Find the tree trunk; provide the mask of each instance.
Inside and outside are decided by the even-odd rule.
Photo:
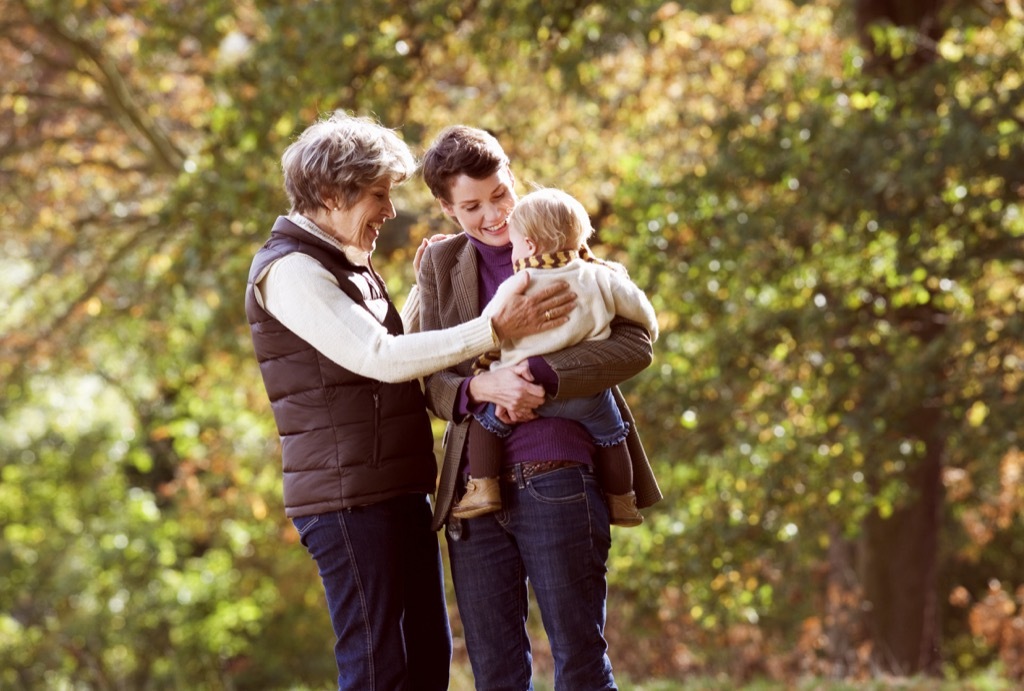
[[[896,26],[917,27],[927,35],[934,37],[939,25],[938,16],[944,0],[914,0],[910,2],[903,0],[855,0],[855,13],[858,27],[862,32],[872,24],[887,20]]]
[[[827,642],[826,654],[830,665],[830,676],[841,678],[858,676],[867,660],[861,658],[861,650],[868,638],[862,613],[863,589],[855,568],[856,554],[856,544],[844,538],[840,526],[834,526],[829,530],[828,568],[825,605],[824,630]]]
[[[922,41],[912,59],[912,65],[919,66],[931,62],[935,57],[934,42],[938,41],[944,30],[939,12],[944,0],[915,0],[908,2],[889,0],[855,0],[855,15],[858,34],[862,45],[873,55],[877,50],[871,34],[871,26],[888,23],[898,26],[916,29],[922,37],[927,37],[928,41]],[[894,63],[888,56],[874,55],[872,61],[875,65],[889,71],[893,69]]]
[[[938,673],[940,633],[937,569],[938,561],[938,536],[942,496],[941,473],[942,444],[938,437],[940,415],[934,410],[922,409],[907,420],[917,437],[926,440],[925,457],[907,471],[906,479],[911,489],[910,501],[885,520],[876,513],[867,518],[861,544],[860,569],[866,600],[870,607],[867,618],[874,645],[876,663],[884,670],[897,674]]]

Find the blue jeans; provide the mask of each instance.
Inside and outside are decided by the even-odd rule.
[[[629,427],[623,419],[610,390],[606,389],[602,393],[587,397],[560,399],[549,399],[535,410],[536,414],[542,417],[556,417],[574,420],[581,423],[598,446],[607,447],[614,446],[624,441],[628,435]],[[474,416],[484,428],[502,438],[509,436],[513,428],[497,417],[494,403],[489,403],[484,410]]]
[[[458,606],[465,633],[467,647],[477,690],[532,690],[532,654],[526,626],[528,610],[527,580],[533,586],[555,663],[555,690],[564,691],[616,689],[603,632],[606,618],[606,562],[610,545],[609,515],[593,470],[583,465],[540,474],[525,482],[517,468],[518,483],[501,482],[503,506],[498,512],[449,524],[447,533],[450,561]]]
[[[358,691],[444,690],[448,685],[452,646],[444,594],[443,575],[437,535],[430,527],[431,509],[426,494],[411,494],[367,506],[292,519],[303,543],[318,565],[335,634],[339,689]]]

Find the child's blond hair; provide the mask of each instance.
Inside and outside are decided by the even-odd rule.
[[[509,217],[509,222],[517,225],[520,232],[526,237],[534,241],[540,253],[549,253],[561,250],[575,250],[585,246],[593,231],[589,216],[582,204],[572,196],[560,190],[551,188],[542,188],[523,196],[513,209]]]

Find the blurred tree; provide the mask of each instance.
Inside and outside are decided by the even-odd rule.
[[[1019,434],[1022,345],[1022,17],[1019,4],[917,3],[933,13],[863,15],[865,5],[828,2],[631,3],[506,1],[323,3],[0,0],[0,62],[7,78],[0,92],[0,286],[7,298],[0,322],[0,686],[283,688],[333,678],[329,630],[316,573],[282,514],[274,429],[251,353],[241,300],[249,260],[285,203],[277,162],[288,140],[321,113],[340,108],[377,115],[420,148],[443,126],[460,120],[492,129],[511,152],[520,181],[564,187],[585,201],[598,227],[598,252],[624,261],[658,307],[664,327],[653,368],[625,387],[669,497],[638,530],[616,532],[611,565],[610,636],[617,665],[637,678],[709,668],[741,675],[866,674],[873,664],[897,671],[930,669],[945,660],[954,675],[990,661],[1009,638],[969,636],[1001,622],[989,600],[1020,585],[1022,541]],[[402,216],[377,254],[399,303],[411,282],[409,241],[446,226],[422,183],[399,188]],[[871,36],[871,52],[857,47],[859,25]]]
[[[793,632],[799,621],[824,635],[806,642],[828,657],[827,673],[866,672],[868,662],[899,673],[939,669],[944,600],[960,557],[952,517],[960,508],[945,503],[943,480],[964,467],[991,492],[1001,461],[1019,445],[1021,338],[1019,314],[1022,240],[1021,24],[1019,15],[990,16],[990,27],[949,32],[936,48],[943,60],[905,70],[918,40],[895,29],[878,33],[898,75],[865,73],[861,54],[834,40],[834,18],[821,6],[785,13],[786,19],[758,22],[758,11],[713,25],[685,12],[666,19],[663,40],[644,61],[624,59],[602,75],[606,80],[636,62],[645,66],[648,87],[636,96],[654,105],[663,94],[675,94],[674,107],[646,109],[644,119],[623,111],[617,132],[638,143],[638,174],[617,195],[616,213],[634,229],[634,265],[657,291],[667,314],[661,379],[644,378],[642,429],[673,425],[682,433],[668,456],[705,459],[700,468],[678,467],[668,476],[676,510],[658,526],[667,535],[624,562],[641,571],[663,573],[665,593],[682,573],[689,615],[713,629],[725,622],[782,622]],[[809,589],[795,573],[824,574],[835,588]],[[831,600],[807,602],[815,591]]]

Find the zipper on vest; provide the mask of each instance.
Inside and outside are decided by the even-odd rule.
[[[374,406],[373,457],[373,465],[376,466],[380,464],[380,395],[378,391],[373,391]]]

